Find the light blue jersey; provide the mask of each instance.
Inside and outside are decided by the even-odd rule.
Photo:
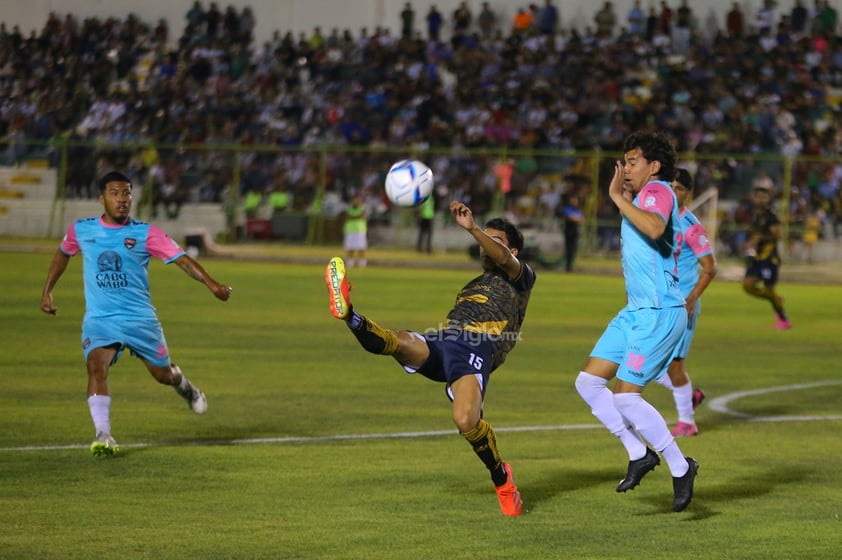
[[[151,301],[148,278],[148,266],[151,257],[156,257],[168,264],[184,254],[180,246],[157,227],[140,221],[131,220],[125,225],[106,224],[99,216],[79,220],[69,229],[61,244],[61,250],[70,257],[81,252],[83,259],[83,271],[86,311],[82,326],[81,344],[86,361],[90,352],[97,348],[114,346],[117,351],[111,363],[115,364],[126,347],[151,364],[162,367],[170,365],[169,353],[163,331]]]
[[[644,308],[666,308],[684,305],[684,298],[680,290],[676,256],[681,238],[677,200],[668,183],[661,181],[651,181],[638,193],[633,202],[635,206],[649,212],[655,212],[666,221],[666,228],[659,240],[653,240],[639,231],[627,218],[623,217],[621,229],[621,258],[628,302],[627,307],[632,311]]]
[[[695,215],[685,207],[680,213],[681,243],[678,259],[679,283],[680,290],[685,297],[691,293],[699,279],[699,259],[714,252],[709,241],[706,230]],[[683,359],[687,357],[694,338],[697,321],[701,311],[701,299],[697,299],[692,313],[688,318],[686,330],[674,353],[673,359]]]
[[[679,286],[682,293],[685,297],[692,291],[698,281],[699,275],[699,259],[707,255],[712,254],[713,250],[704,227],[693,213],[685,207],[680,213],[681,242],[680,251],[678,258]]]
[[[109,225],[98,216],[79,220],[69,229],[61,245],[62,251],[71,257],[81,251],[83,258],[83,271],[86,306],[86,319],[118,316],[142,318],[156,318],[149,291],[148,270],[150,256],[156,256],[168,264],[179,257],[185,252],[160,229],[147,223],[131,220],[125,225]]]

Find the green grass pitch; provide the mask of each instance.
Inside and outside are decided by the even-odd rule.
[[[392,359],[365,354],[343,325],[329,315],[322,265],[203,260],[216,279],[234,285],[233,299],[224,304],[176,268],[152,263],[150,284],[174,360],[209,397],[209,413],[195,416],[171,389],[156,384],[139,362],[126,353],[110,373],[113,431],[123,451],[111,460],[93,460],[86,449],[94,434],[85,400],[86,377],[78,339],[83,310],[80,261],[75,258],[54,292],[58,316],[46,316],[37,309],[50,254],[0,253],[0,559],[493,559],[604,559],[608,558],[837,559],[842,549],[842,381],[839,356],[842,286],[781,285],[794,328],[778,333],[769,304],[745,297],[737,283],[716,280],[708,292],[687,369],[709,398],[696,413],[701,435],[678,443],[701,463],[694,501],[685,513],[671,513],[672,485],[664,463],[631,493],[614,493],[628,461],[620,444],[599,426],[572,385],[601,329],[624,303],[622,280],[615,275],[570,275],[540,270],[520,343],[492,378],[484,413],[497,431],[502,456],[512,465],[528,512],[516,519],[501,516],[487,472],[453,427],[442,385],[403,372]],[[442,322],[458,290],[477,271],[372,267],[351,272],[354,306],[384,326],[425,330]],[[643,393],[672,423],[676,420],[670,393],[654,384]]]

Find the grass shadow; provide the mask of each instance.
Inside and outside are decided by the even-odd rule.
[[[560,469],[553,472],[551,476],[547,476],[537,480],[532,480],[528,486],[528,495],[524,500],[528,505],[533,506],[552,499],[559,495],[589,487],[605,485],[610,488],[612,484],[616,484],[622,477],[622,473],[618,473],[617,469],[579,470],[573,471],[565,469]]]

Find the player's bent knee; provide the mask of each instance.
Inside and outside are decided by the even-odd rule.
[[[480,415],[472,411],[454,411],[452,417],[453,421],[460,433],[465,434],[476,428],[476,427],[480,421]]]
[[[608,381],[601,377],[593,375],[582,370],[577,377],[574,384],[577,391],[583,397],[595,391],[599,391],[605,388]]]

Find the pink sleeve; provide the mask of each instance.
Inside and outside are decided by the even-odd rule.
[[[669,221],[673,209],[674,201],[674,196],[671,190],[664,184],[653,182],[646,185],[640,192],[638,196],[638,207],[646,211],[658,213],[665,221]]]
[[[150,224],[147,242],[147,250],[149,254],[158,258],[167,263],[171,262],[180,256],[184,253],[183,249],[162,230],[156,226]]]
[[[68,256],[73,256],[79,253],[80,250],[75,230],[75,223],[67,231],[60,245],[60,249]]]
[[[694,224],[685,231],[685,239],[686,243],[696,257],[700,257],[712,252],[712,248],[705,229],[701,224]]]

